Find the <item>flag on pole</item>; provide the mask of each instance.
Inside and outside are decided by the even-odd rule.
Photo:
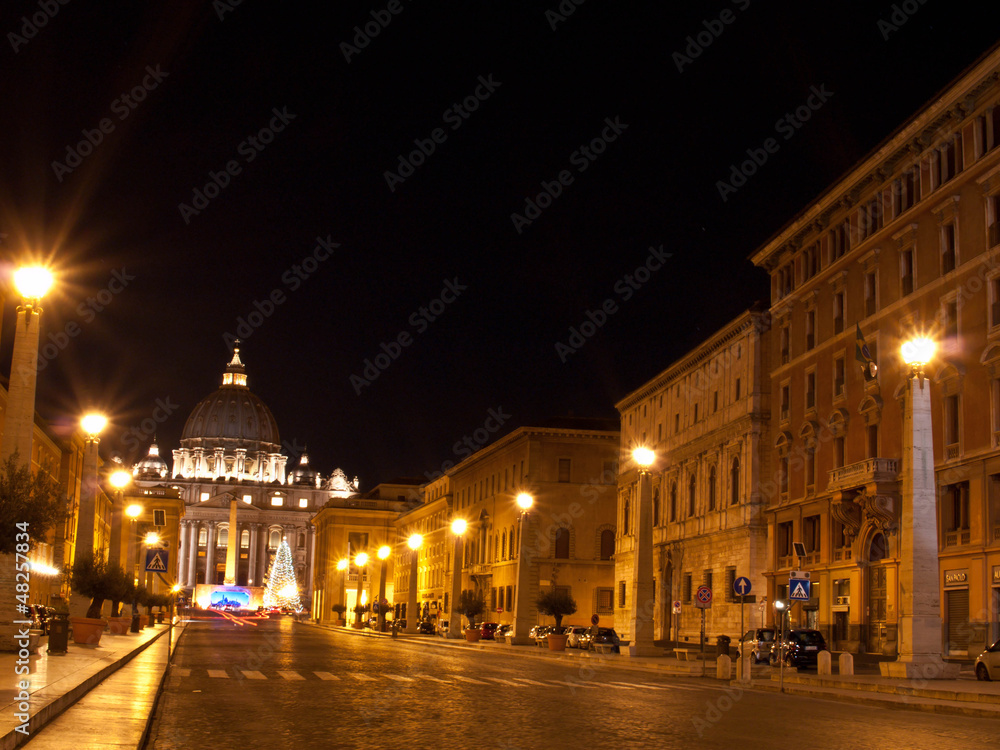
[[[866,382],[870,381],[875,379],[877,374],[877,366],[872,357],[870,351],[860,330],[860,325],[856,323],[856,358],[861,365]]]

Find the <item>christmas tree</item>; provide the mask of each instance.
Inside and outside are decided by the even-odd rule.
[[[287,607],[297,610],[301,608],[297,583],[290,550],[287,541],[283,539],[280,545],[267,577],[267,585],[264,597],[264,607]]]

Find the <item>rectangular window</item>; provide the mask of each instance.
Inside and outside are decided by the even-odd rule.
[[[618,606],[623,609],[626,605],[626,581],[620,581],[618,586],[619,596]]]
[[[834,386],[834,398],[845,396],[846,378],[845,360],[844,356],[839,356],[834,359],[834,376],[833,380]]]
[[[271,506],[283,506],[283,498],[280,496],[273,496],[271,499]]]
[[[806,329],[806,349],[810,350],[814,348],[816,341],[816,314],[814,310],[811,310],[806,313],[805,323]]]
[[[251,504],[252,502],[252,496],[246,494],[242,496],[242,501],[247,504]]]
[[[713,392],[713,413],[718,412],[718,405],[719,401],[718,396],[718,391]]]
[[[806,374],[806,410],[816,409],[816,381],[815,372],[810,372]]]
[[[299,498],[299,499],[298,503],[300,508],[308,508],[308,499],[306,498]]]
[[[698,422],[698,413],[699,411],[698,404],[694,404],[693,411],[693,418],[694,422]]]
[[[508,585],[506,588],[506,603],[505,607],[506,611],[513,611],[512,600],[512,586]],[[612,607],[612,589],[606,589],[608,596],[608,610],[611,611]]]
[[[598,588],[596,591],[596,612],[599,614],[613,614],[613,588]],[[510,605],[507,610],[511,610]]]
[[[675,434],[679,433],[680,429],[679,414],[679,413],[675,414]]]
[[[740,378],[736,378],[735,385],[735,399],[738,400],[741,398],[741,382]]]
[[[990,296],[989,300],[990,308],[990,327],[1000,326],[1000,277],[994,277],[989,280],[989,284]]]
[[[914,289],[913,249],[900,250],[900,267],[901,289],[901,296],[906,296],[912,293]]]
[[[704,571],[703,585],[712,590],[713,580],[713,571],[710,569]]]
[[[958,314],[957,310],[958,306],[957,299],[944,301],[943,309],[945,321],[944,324],[944,334],[945,338],[953,338],[958,336]]]
[[[867,458],[877,458],[879,449],[878,445],[879,439],[879,431],[878,424],[871,424],[867,426],[867,446]]]
[[[941,269],[942,275],[949,273],[956,268],[957,262],[957,253],[956,230],[954,222],[941,227]]]
[[[816,515],[814,516],[809,516],[803,519],[803,543],[807,554],[819,552],[821,548],[821,525],[820,516]]]
[[[992,195],[987,198],[987,215],[988,237],[988,247],[993,247],[1000,244],[1000,195]]]
[[[734,588],[736,577],[736,567],[727,567],[725,571],[725,602],[732,602],[736,600]]]
[[[805,250],[802,257],[803,265],[803,280],[806,281],[815,276],[818,270],[818,243],[815,243]]]
[[[947,457],[952,458],[957,457],[957,450],[960,439],[960,411],[959,396],[955,394],[944,397],[944,423],[945,443],[947,451]]]
[[[692,575],[689,573],[685,573],[683,579],[683,601],[689,604],[692,600]]]
[[[779,557],[791,557],[793,553],[793,523],[790,521],[777,524],[777,545],[778,543],[777,553]]]
[[[781,364],[787,364],[790,359],[790,339],[789,326],[786,324],[781,326],[780,331],[780,360]]]
[[[970,527],[969,504],[969,482],[961,482],[945,486],[942,490],[942,499],[943,525],[945,530],[950,532],[957,531],[968,531]],[[951,543],[957,543],[961,540],[955,540]]]
[[[843,223],[831,229],[830,238],[830,244],[831,260],[835,260],[843,257],[847,250],[848,241],[848,234]]]
[[[833,454],[834,468],[842,468],[845,464],[845,439],[843,435],[838,435],[833,438]]]
[[[865,274],[864,279],[865,307],[865,317],[870,316],[875,314],[877,310],[877,274],[874,270]]]
[[[565,458],[560,458],[558,461],[558,481],[561,483],[567,483],[571,481],[571,459]]]
[[[845,295],[844,291],[838,291],[833,296],[833,315],[834,333],[838,334],[844,331],[845,303]]]
[[[790,386],[787,384],[781,384],[781,410],[780,415],[782,421],[790,419]]]

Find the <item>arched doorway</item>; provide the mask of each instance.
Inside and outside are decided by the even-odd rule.
[[[868,627],[867,650],[870,653],[882,654],[886,635],[887,591],[887,570],[883,562],[887,556],[887,545],[885,537],[882,533],[877,533],[872,536],[867,557],[868,573]]]

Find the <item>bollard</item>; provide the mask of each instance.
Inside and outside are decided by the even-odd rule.
[[[832,675],[832,656],[830,652],[826,650],[818,652],[817,659],[817,675]]]
[[[727,655],[721,655],[717,657],[716,666],[716,678],[722,680],[728,681],[731,679],[732,665],[732,659]]]
[[[839,674],[842,676],[848,675],[849,676],[854,675],[853,654],[845,652],[839,656]]]
[[[751,657],[749,653],[744,656],[740,657],[737,663],[737,680],[742,683],[750,683],[752,674]]]

